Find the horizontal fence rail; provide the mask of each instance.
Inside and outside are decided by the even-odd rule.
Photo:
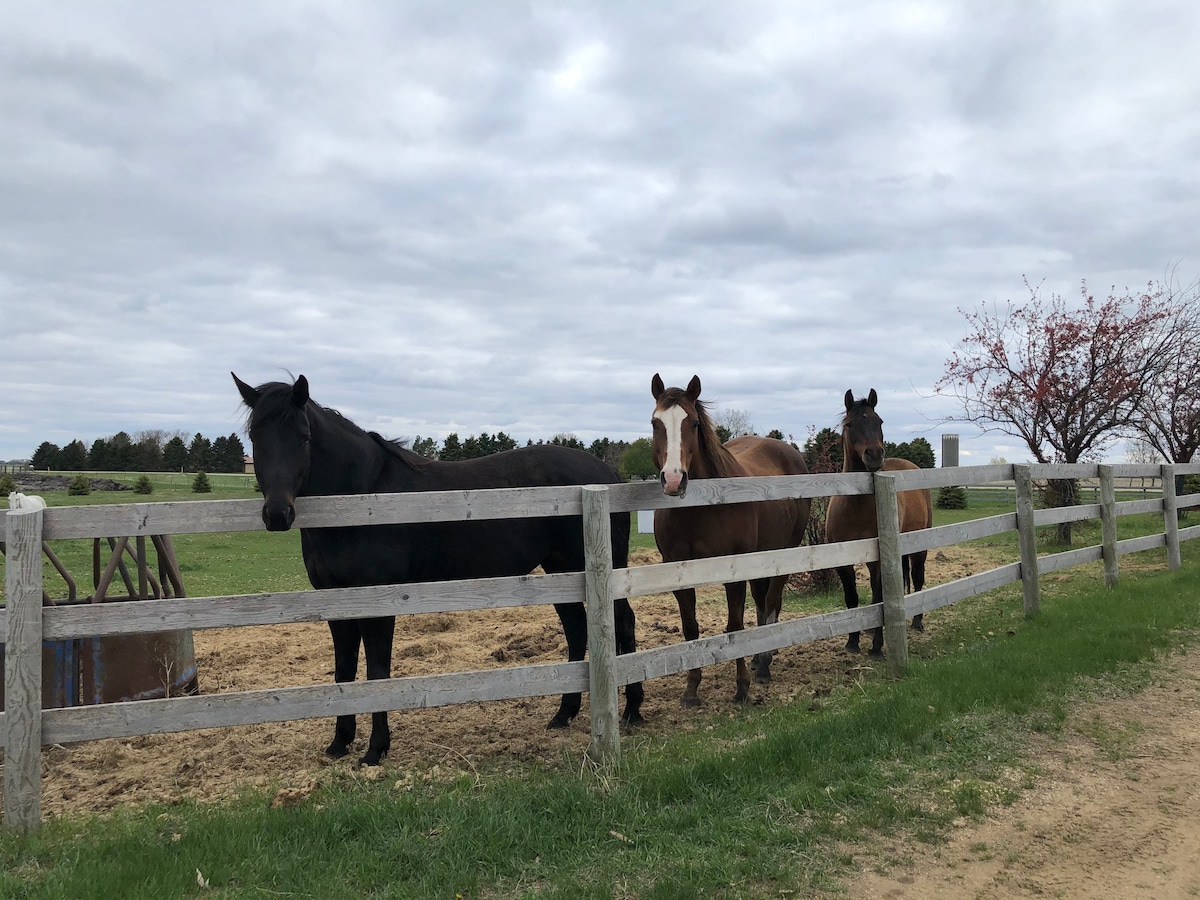
[[[1200,494],[1175,496],[1175,475],[1200,474],[1200,466],[1006,465],[692,481],[685,499],[666,497],[656,482],[580,487],[556,487],[312,498],[297,500],[296,528],[337,527],[551,516],[582,516],[588,563],[586,572],[243,595],[42,606],[41,546],[47,540],[262,530],[261,500],[143,503],[8,511],[4,516],[7,606],[0,611],[0,641],[6,645],[5,712],[0,714],[4,751],[4,820],[7,825],[31,830],[39,823],[41,747],[46,744],[465,703],[592,691],[592,754],[604,762],[620,753],[615,720],[615,687],[875,627],[888,627],[889,667],[907,658],[904,618],[1021,581],[1027,614],[1037,613],[1039,575],[1102,560],[1107,584],[1115,582],[1120,555],[1166,547],[1169,566],[1179,567],[1179,542],[1200,538],[1200,526],[1178,527],[1178,512],[1200,506]],[[225,693],[45,710],[41,709],[41,644],[47,640],[343,619],[542,605],[565,602],[587,603],[592,640],[588,660],[360,682]],[[605,524],[611,512],[874,493],[882,511],[879,539],[613,569]],[[884,604],[824,613],[616,656],[611,627],[613,599],[878,561],[884,585]],[[886,499],[906,490],[960,486],[990,487],[1002,482],[1015,492],[1016,512],[901,534]],[[904,596],[900,581],[901,556],[1013,531],[1018,533],[1022,560]],[[1038,556],[1036,528],[1100,518],[1102,544]],[[1033,483],[1057,479],[1095,480],[1102,501],[1058,509],[1033,509]],[[1117,541],[1115,526],[1117,516],[1161,512],[1164,532]],[[1134,478],[1158,478],[1161,497],[1115,501],[1115,482]]]

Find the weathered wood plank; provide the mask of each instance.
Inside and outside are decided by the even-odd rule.
[[[512,668],[275,689],[107,704],[45,711],[43,718],[43,742],[48,744],[243,725],[367,713],[377,710],[407,710],[495,700],[544,696],[588,690],[587,662],[565,662]]]
[[[331,618],[358,618],[545,605],[560,602],[584,602],[584,572],[508,577],[244,595],[118,602],[46,608],[44,615],[46,639],[168,631],[185,628],[198,629],[319,621]]]
[[[884,623],[884,637],[887,648],[887,664],[890,675],[894,678],[903,677],[908,667],[907,621],[905,614],[904,586],[898,513],[897,478],[889,473],[875,472],[874,476],[882,600]]]
[[[619,762],[621,753],[619,727],[618,687],[615,669],[616,648],[615,643],[614,606],[611,584],[613,570],[609,496],[606,487],[589,486],[583,489],[582,496],[585,561],[585,589],[589,652],[589,691],[591,734],[589,756],[599,765],[613,765]]]
[[[921,614],[960,601],[964,599],[1021,580],[1021,563],[1010,563],[984,572],[958,579],[911,594],[906,597],[905,610],[908,616]]]
[[[906,555],[923,550],[930,550],[949,546],[966,541],[1011,531],[1016,529],[1017,523],[1015,512],[934,527],[918,531],[904,533],[900,535],[900,547],[902,554]]]
[[[1153,549],[1161,548],[1166,546],[1165,535],[1161,534],[1152,534],[1123,540],[1116,542],[1116,552],[1118,556]]]
[[[1097,545],[1077,549],[1039,557],[1038,562],[1039,574],[1043,575],[1091,562],[1102,561],[1102,548]]]
[[[840,610],[727,633],[722,633],[674,645],[643,650],[616,657],[618,681],[623,684],[661,677],[756,654],[877,627],[882,624],[882,610],[879,604],[867,604],[853,610]]]
[[[1114,509],[1115,515],[1120,516],[1149,513],[1162,513],[1163,500],[1159,498],[1116,502]]]
[[[1182,565],[1181,551],[1179,539],[1178,508],[1178,500],[1175,480],[1176,470],[1172,464],[1162,465],[1164,533],[1165,544],[1167,549],[1168,567],[1172,569],[1180,569]]]
[[[6,637],[4,743],[5,748],[3,813],[5,825],[24,831],[35,830],[40,823],[42,708],[42,552],[44,509],[19,508],[11,511],[5,521],[6,561],[5,583],[8,633]]]
[[[875,540],[861,540],[813,547],[804,546],[784,550],[762,551],[736,556],[727,556],[639,566],[615,570],[612,581],[614,596],[633,597],[670,592],[678,589],[807,571],[876,560],[878,556]]]
[[[1095,478],[1097,474],[1096,465],[1092,464],[1032,464],[1031,469],[1031,477],[1036,480],[1079,479]]]
[[[1053,525],[1070,522],[1099,518],[1101,513],[1100,503],[1035,510],[1035,523],[1039,526]]]
[[[982,466],[938,468],[923,468],[916,470],[903,470],[889,473],[897,478],[897,490],[902,491],[925,488],[932,489],[953,485],[969,486],[1011,481],[1012,477],[1012,464],[1007,464]]]
[[[1101,547],[1106,587],[1113,587],[1119,582],[1119,559],[1117,551],[1117,536],[1115,492],[1113,466],[1100,464],[1097,468],[1100,485],[1102,542]]]
[[[1033,496],[1031,467],[1023,466],[1014,466],[1014,477],[1017,495],[1017,525],[1020,554],[1020,575],[1022,582],[1024,609],[1026,619],[1035,616],[1040,610],[1039,563],[1037,553],[1036,518],[1033,505]]]
[[[696,480],[689,482],[686,496],[682,498],[666,496],[656,482],[610,486],[610,502],[613,512],[699,506],[708,505],[836,495],[867,494],[871,492],[870,476],[866,473],[829,473],[816,475],[768,476]]]

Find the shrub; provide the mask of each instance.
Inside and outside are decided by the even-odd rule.
[[[87,476],[80,474],[71,479],[68,485],[67,491],[68,495],[75,496],[82,496],[91,494],[91,483]]]
[[[17,488],[15,481],[10,474],[6,473],[0,476],[0,495],[6,496],[10,493],[15,492]]]
[[[143,474],[136,481],[133,489],[135,493],[143,495],[150,495],[153,491],[153,484],[148,475]]]
[[[935,504],[940,509],[968,509],[968,496],[965,487],[958,485],[948,485],[941,487],[938,491]]]
[[[204,471],[199,471],[192,482],[192,492],[197,493],[207,493],[212,491],[212,487],[207,475]]]

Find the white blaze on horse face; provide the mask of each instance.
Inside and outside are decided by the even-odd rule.
[[[666,451],[663,465],[660,472],[664,493],[674,496],[679,493],[685,471],[682,459],[682,440],[681,431],[687,417],[686,411],[678,406],[654,411],[653,417],[662,423],[666,436]]]

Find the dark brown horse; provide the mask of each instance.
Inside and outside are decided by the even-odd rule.
[[[253,387],[232,376],[249,411],[248,429],[253,445],[255,471],[264,496],[262,515],[267,531],[289,531],[295,519],[294,500],[301,497],[614,483],[620,480],[607,463],[583,451],[554,445],[531,446],[466,461],[444,462],[427,459],[310,400],[308,382],[302,374],[293,384],[274,382]],[[585,563],[581,517],[575,516],[339,527],[301,528],[301,548],[311,584],[318,589],[523,575],[540,565],[546,573],[583,571]],[[334,678],[339,684],[355,680],[361,645],[368,679],[390,678],[395,617],[390,615],[348,620],[332,618],[328,622],[334,646]],[[555,603],[567,643],[568,660],[583,660],[587,643],[587,620],[582,602]],[[377,765],[391,746],[386,710],[372,714],[372,730],[362,764]],[[634,613],[626,599],[615,599],[615,628],[619,653],[636,650]],[[610,518],[613,566],[626,566],[630,517],[617,513]],[[338,715],[333,738],[326,752],[333,757],[345,756],[357,733],[354,714]],[[581,709],[580,693],[564,694],[548,728],[566,727]],[[627,685],[623,723],[641,723],[642,685]]]
[[[846,412],[842,422],[843,472],[897,471],[920,468],[909,460],[885,457],[882,422],[876,411],[878,396],[872,388],[866,399],[855,400],[849,389],[844,396]],[[830,497],[826,519],[826,543],[878,538],[878,524],[874,494]],[[929,488],[898,492],[897,497],[900,532],[908,532],[932,527],[932,502]],[[921,590],[924,585],[927,550],[903,556],[902,561],[905,591]],[[836,569],[843,586],[846,608],[856,608],[859,604],[853,566],[843,566]],[[882,601],[880,563],[867,562],[873,603]],[[872,655],[882,655],[883,628],[874,629]],[[859,631],[849,634],[846,650],[859,651]],[[923,631],[923,615],[916,615],[912,627]]]
[[[746,435],[722,444],[700,397],[701,381],[694,375],[687,389],[667,388],[656,373],[651,386],[656,405],[652,417],[654,463],[665,494],[683,497],[690,479],[807,474],[804,456],[784,441]],[[656,542],[664,561],[670,562],[800,546],[806,531],[810,502],[805,499],[661,509],[655,510],[654,527]],[[778,621],[787,575],[750,580],[759,626]],[[725,583],[728,611],[726,633],[744,629],[746,581]],[[675,590],[686,641],[699,637],[695,588]],[[749,678],[744,658],[737,660],[735,703],[748,700]],[[697,707],[701,669],[692,669],[680,704]],[[771,653],[756,654],[753,663],[757,681],[770,681]]]

